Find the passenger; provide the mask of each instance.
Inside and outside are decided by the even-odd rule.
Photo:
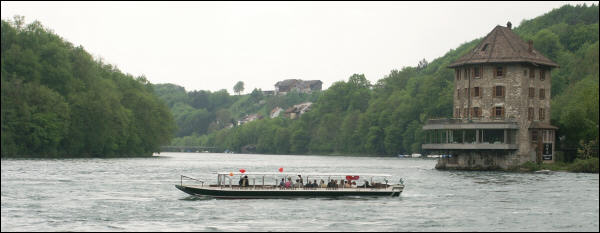
[[[356,188],[357,185],[355,181],[352,181],[351,186],[351,188]]]
[[[279,186],[282,188],[285,187],[285,182],[284,178],[282,178],[280,184],[279,182]]]
[[[303,179],[300,174],[299,176],[298,174],[297,184],[299,188],[303,187]]]
[[[322,188],[326,188],[329,186],[325,184],[324,180],[321,179],[320,183],[321,181],[320,185],[321,183],[320,187]]]
[[[308,185],[303,186],[306,188],[312,188],[312,182],[309,180],[307,184]]]
[[[318,188],[319,186],[316,179],[315,179],[313,183],[313,187],[312,185],[313,188]]]
[[[339,186],[341,188],[345,187],[346,182],[343,178],[342,180],[341,178]]]
[[[249,180],[247,175],[245,175],[243,179],[243,187],[248,187],[249,185]]]
[[[285,188],[291,188],[292,186],[292,182],[291,177],[288,177],[288,181],[286,182],[285,183]]]
[[[240,176],[240,179],[238,183],[238,186],[241,187],[243,186],[243,179],[244,181],[243,176]]]
[[[351,186],[349,182],[345,180],[344,183],[344,187],[347,188],[351,188]]]
[[[368,181],[366,179],[365,182],[363,186],[362,187],[366,188],[370,188],[371,187]]]

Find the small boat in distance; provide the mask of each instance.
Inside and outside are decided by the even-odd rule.
[[[414,153],[410,156],[413,158],[419,158],[423,155],[416,153]]]
[[[181,175],[181,179],[180,184],[174,186],[178,189],[193,196],[221,198],[243,199],[250,198],[281,198],[304,197],[334,197],[357,196],[379,196],[398,197],[404,189],[404,182],[401,178],[397,184],[388,183],[393,176],[387,174],[327,173],[296,173],[242,172],[219,172],[217,175],[217,180],[216,184],[207,185],[204,181],[187,176]],[[193,185],[183,184],[184,179],[194,181],[199,184]],[[234,182],[234,177],[240,177],[240,180]],[[318,181],[315,186],[313,181]],[[297,182],[292,182],[293,178]],[[283,178],[283,186],[281,183]]]

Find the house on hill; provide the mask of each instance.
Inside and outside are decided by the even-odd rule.
[[[294,119],[305,113],[309,111],[313,103],[311,102],[303,102],[305,103],[298,104],[293,106],[289,108],[285,111],[286,116],[290,118],[290,119]]]
[[[277,82],[275,85],[275,95],[284,95],[291,91],[295,90],[295,91],[303,93],[310,93],[314,91],[320,91],[322,88],[322,82],[319,80],[309,80],[305,81],[298,79],[289,79]]]
[[[249,122],[264,118],[261,115],[257,114],[250,114],[252,115],[247,115],[236,123],[239,123],[237,124],[238,126],[248,122]]]
[[[280,116],[281,112],[285,111],[280,107],[275,107],[270,113],[270,118],[275,118]]]

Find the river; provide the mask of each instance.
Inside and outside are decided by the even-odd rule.
[[[424,159],[404,159],[383,157],[218,154],[206,153],[163,153],[149,158],[97,159],[1,159],[1,231],[8,231],[594,231],[599,232],[599,174],[555,172],[549,174],[498,172],[442,171],[434,169],[436,160]],[[360,198],[254,199],[242,200],[197,199],[174,188],[182,174],[216,183],[216,172],[245,170],[255,172],[276,172],[281,166],[287,172],[334,172],[387,173],[404,179],[406,187],[400,197]]]

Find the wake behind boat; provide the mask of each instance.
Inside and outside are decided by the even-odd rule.
[[[179,185],[175,185],[178,189],[191,195],[200,196],[205,196],[217,198],[279,198],[302,197],[334,197],[357,196],[383,196],[398,197],[404,189],[403,179],[400,179],[398,184],[390,184],[389,181],[393,176],[386,174],[368,174],[312,173],[300,174],[302,173],[294,173],[242,172],[238,173],[226,172],[217,173],[217,184],[206,185],[204,181],[187,176],[181,175],[181,180]],[[184,184],[184,179],[194,181],[198,184],[192,185]],[[240,177],[239,181],[234,181],[234,177]]]

